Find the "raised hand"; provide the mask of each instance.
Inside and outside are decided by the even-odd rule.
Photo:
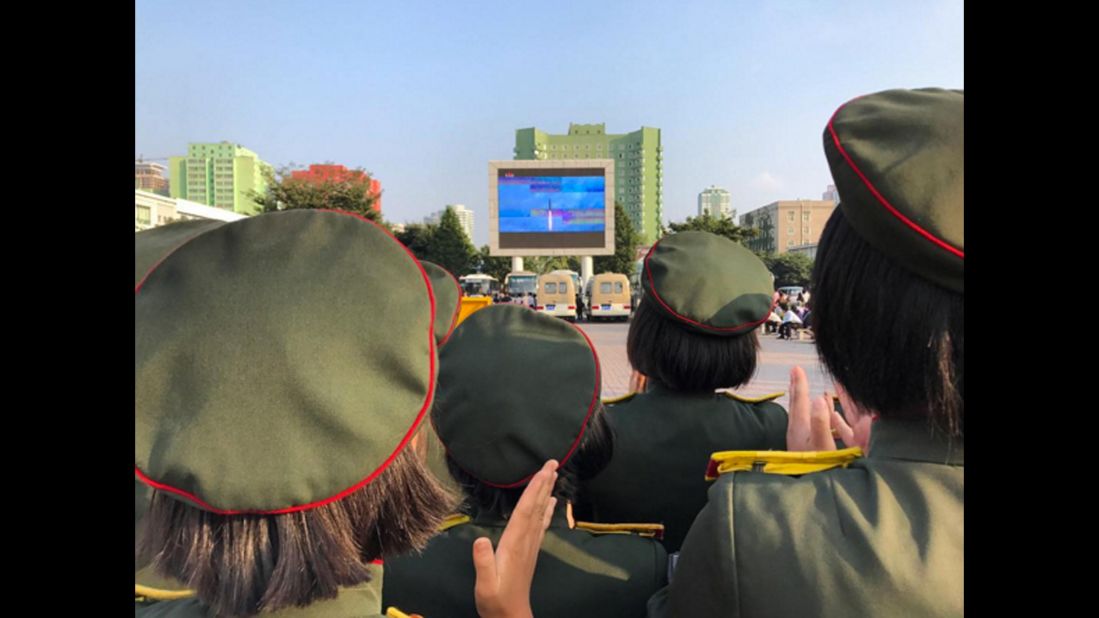
[[[557,478],[557,462],[550,459],[530,481],[511,516],[494,554],[491,542],[487,537],[478,538],[473,544],[473,560],[476,571],[475,602],[479,615],[483,618],[533,618],[530,603],[530,590],[540,547],[557,502],[551,495]]]

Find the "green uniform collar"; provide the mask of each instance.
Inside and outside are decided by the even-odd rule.
[[[868,457],[876,459],[893,459],[926,462],[960,466],[964,466],[964,440],[951,441],[940,434],[933,434],[926,420],[903,420],[882,418],[874,422],[871,432]]]

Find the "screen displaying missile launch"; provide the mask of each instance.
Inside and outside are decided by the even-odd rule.
[[[614,204],[608,195],[606,167],[565,168],[558,165],[554,167],[539,168],[523,167],[500,167],[495,170],[495,237],[498,255],[505,255],[508,250],[543,250],[547,249],[574,250],[582,254],[603,254],[608,243],[608,203]],[[610,246],[613,252],[613,229]]]

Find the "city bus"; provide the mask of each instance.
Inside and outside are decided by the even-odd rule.
[[[489,275],[481,274],[469,274],[459,278],[459,283],[462,289],[464,295],[472,297],[481,296],[492,297],[500,288],[499,281],[495,278]]]
[[[536,294],[538,274],[528,271],[518,271],[509,273],[505,276],[504,285],[504,291],[507,296],[510,297],[512,302],[519,302],[528,293]]]

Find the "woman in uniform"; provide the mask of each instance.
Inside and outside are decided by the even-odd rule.
[[[755,372],[759,347],[757,331],[772,313],[772,277],[762,262],[745,247],[726,238],[705,232],[681,232],[658,240],[644,260],[641,275],[645,296],[636,310],[628,332],[627,355],[634,370],[641,373],[645,391],[607,402],[608,420],[616,436],[614,457],[605,471],[585,485],[585,499],[589,501],[580,512],[596,521],[661,521],[665,527],[664,543],[669,552],[677,551],[698,511],[705,505],[709,483],[704,479],[711,452],[730,449],[784,449],[787,424],[786,410],[773,401],[783,393],[752,399],[716,390],[744,386]]]
[[[597,355],[588,338],[575,325],[513,305],[496,305],[474,313],[458,327],[440,355],[439,392],[431,419],[446,449],[448,466],[466,496],[466,515],[453,518],[420,554],[387,560],[384,601],[429,617],[476,618],[479,610],[474,597],[475,572],[469,556],[478,538],[500,539],[512,519],[523,488],[548,458],[561,461],[555,492],[557,503],[538,553],[530,599],[535,614],[541,618],[599,615],[625,618],[643,615],[648,598],[666,582],[666,552],[654,536],[661,532],[660,525],[591,525],[575,521],[571,510],[581,482],[602,470],[614,449],[599,401],[601,379]]]
[[[889,90],[856,99],[839,108],[824,131],[825,153],[842,199],[823,231],[813,272],[813,326],[819,355],[832,376],[847,419],[832,411],[827,397],[810,398],[803,370],[792,371],[789,453],[715,453],[710,472],[719,477],[686,540],[670,585],[650,601],[649,616],[737,615],[742,616],[963,616],[964,580],[964,99],[961,90]],[[855,448],[836,452],[832,431]]]
[[[436,376],[435,303],[427,275],[408,251],[376,224],[347,213],[296,210],[263,215],[207,229],[183,242],[146,273],[135,288],[135,478],[153,491],[136,546],[136,561],[184,585],[184,594],[158,602],[146,597],[136,610],[141,616],[361,616],[381,614],[382,560],[424,545],[453,507],[453,498],[434,480],[411,445],[433,401]]]

